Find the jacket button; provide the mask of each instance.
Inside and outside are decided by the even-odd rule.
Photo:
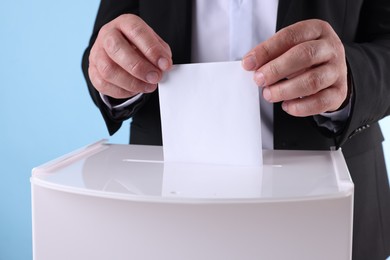
[[[371,125],[367,124],[365,125],[364,125],[358,128],[354,131],[352,133],[348,138],[350,139],[357,134],[370,127],[370,126]]]

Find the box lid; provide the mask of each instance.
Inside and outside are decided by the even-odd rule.
[[[246,202],[326,199],[353,195],[353,185],[341,151],[297,151],[263,150],[263,167],[250,167],[197,164],[173,163],[164,163],[162,147],[158,146],[129,145],[109,144],[104,140],[83,148],[33,169],[31,180],[32,184],[55,190],[94,196],[109,198],[141,201],[185,203],[223,203]]]

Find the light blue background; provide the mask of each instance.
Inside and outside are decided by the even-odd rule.
[[[1,175],[0,202],[0,260],[23,260],[32,258],[31,233],[31,204],[29,179],[32,168],[80,147],[108,137],[103,121],[90,99],[81,70],[81,56],[89,38],[99,2],[95,0],[74,1],[76,0],[60,1],[37,0],[0,1],[0,115],[1,119],[0,136],[0,171]],[[117,143],[128,143],[128,130],[124,128],[109,141]],[[390,117],[382,122],[384,132],[390,141]],[[388,140],[385,146],[388,159],[390,154],[390,145]]]

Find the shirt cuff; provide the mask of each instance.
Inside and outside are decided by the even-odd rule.
[[[337,133],[342,127],[349,117],[350,116],[351,108],[352,98],[350,98],[348,103],[343,109],[333,112],[322,113],[318,115],[313,116],[314,119],[318,126],[326,128],[334,133]]]

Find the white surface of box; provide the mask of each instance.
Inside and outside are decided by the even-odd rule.
[[[99,142],[35,168],[31,177],[33,221],[33,254],[35,260],[57,259],[122,259],[153,260],[157,259],[182,260],[277,259],[323,259],[342,260],[351,259],[352,235],[353,186],[341,151],[263,151],[263,167],[237,167],[213,165],[164,163],[162,147],[152,146],[118,145]]]

